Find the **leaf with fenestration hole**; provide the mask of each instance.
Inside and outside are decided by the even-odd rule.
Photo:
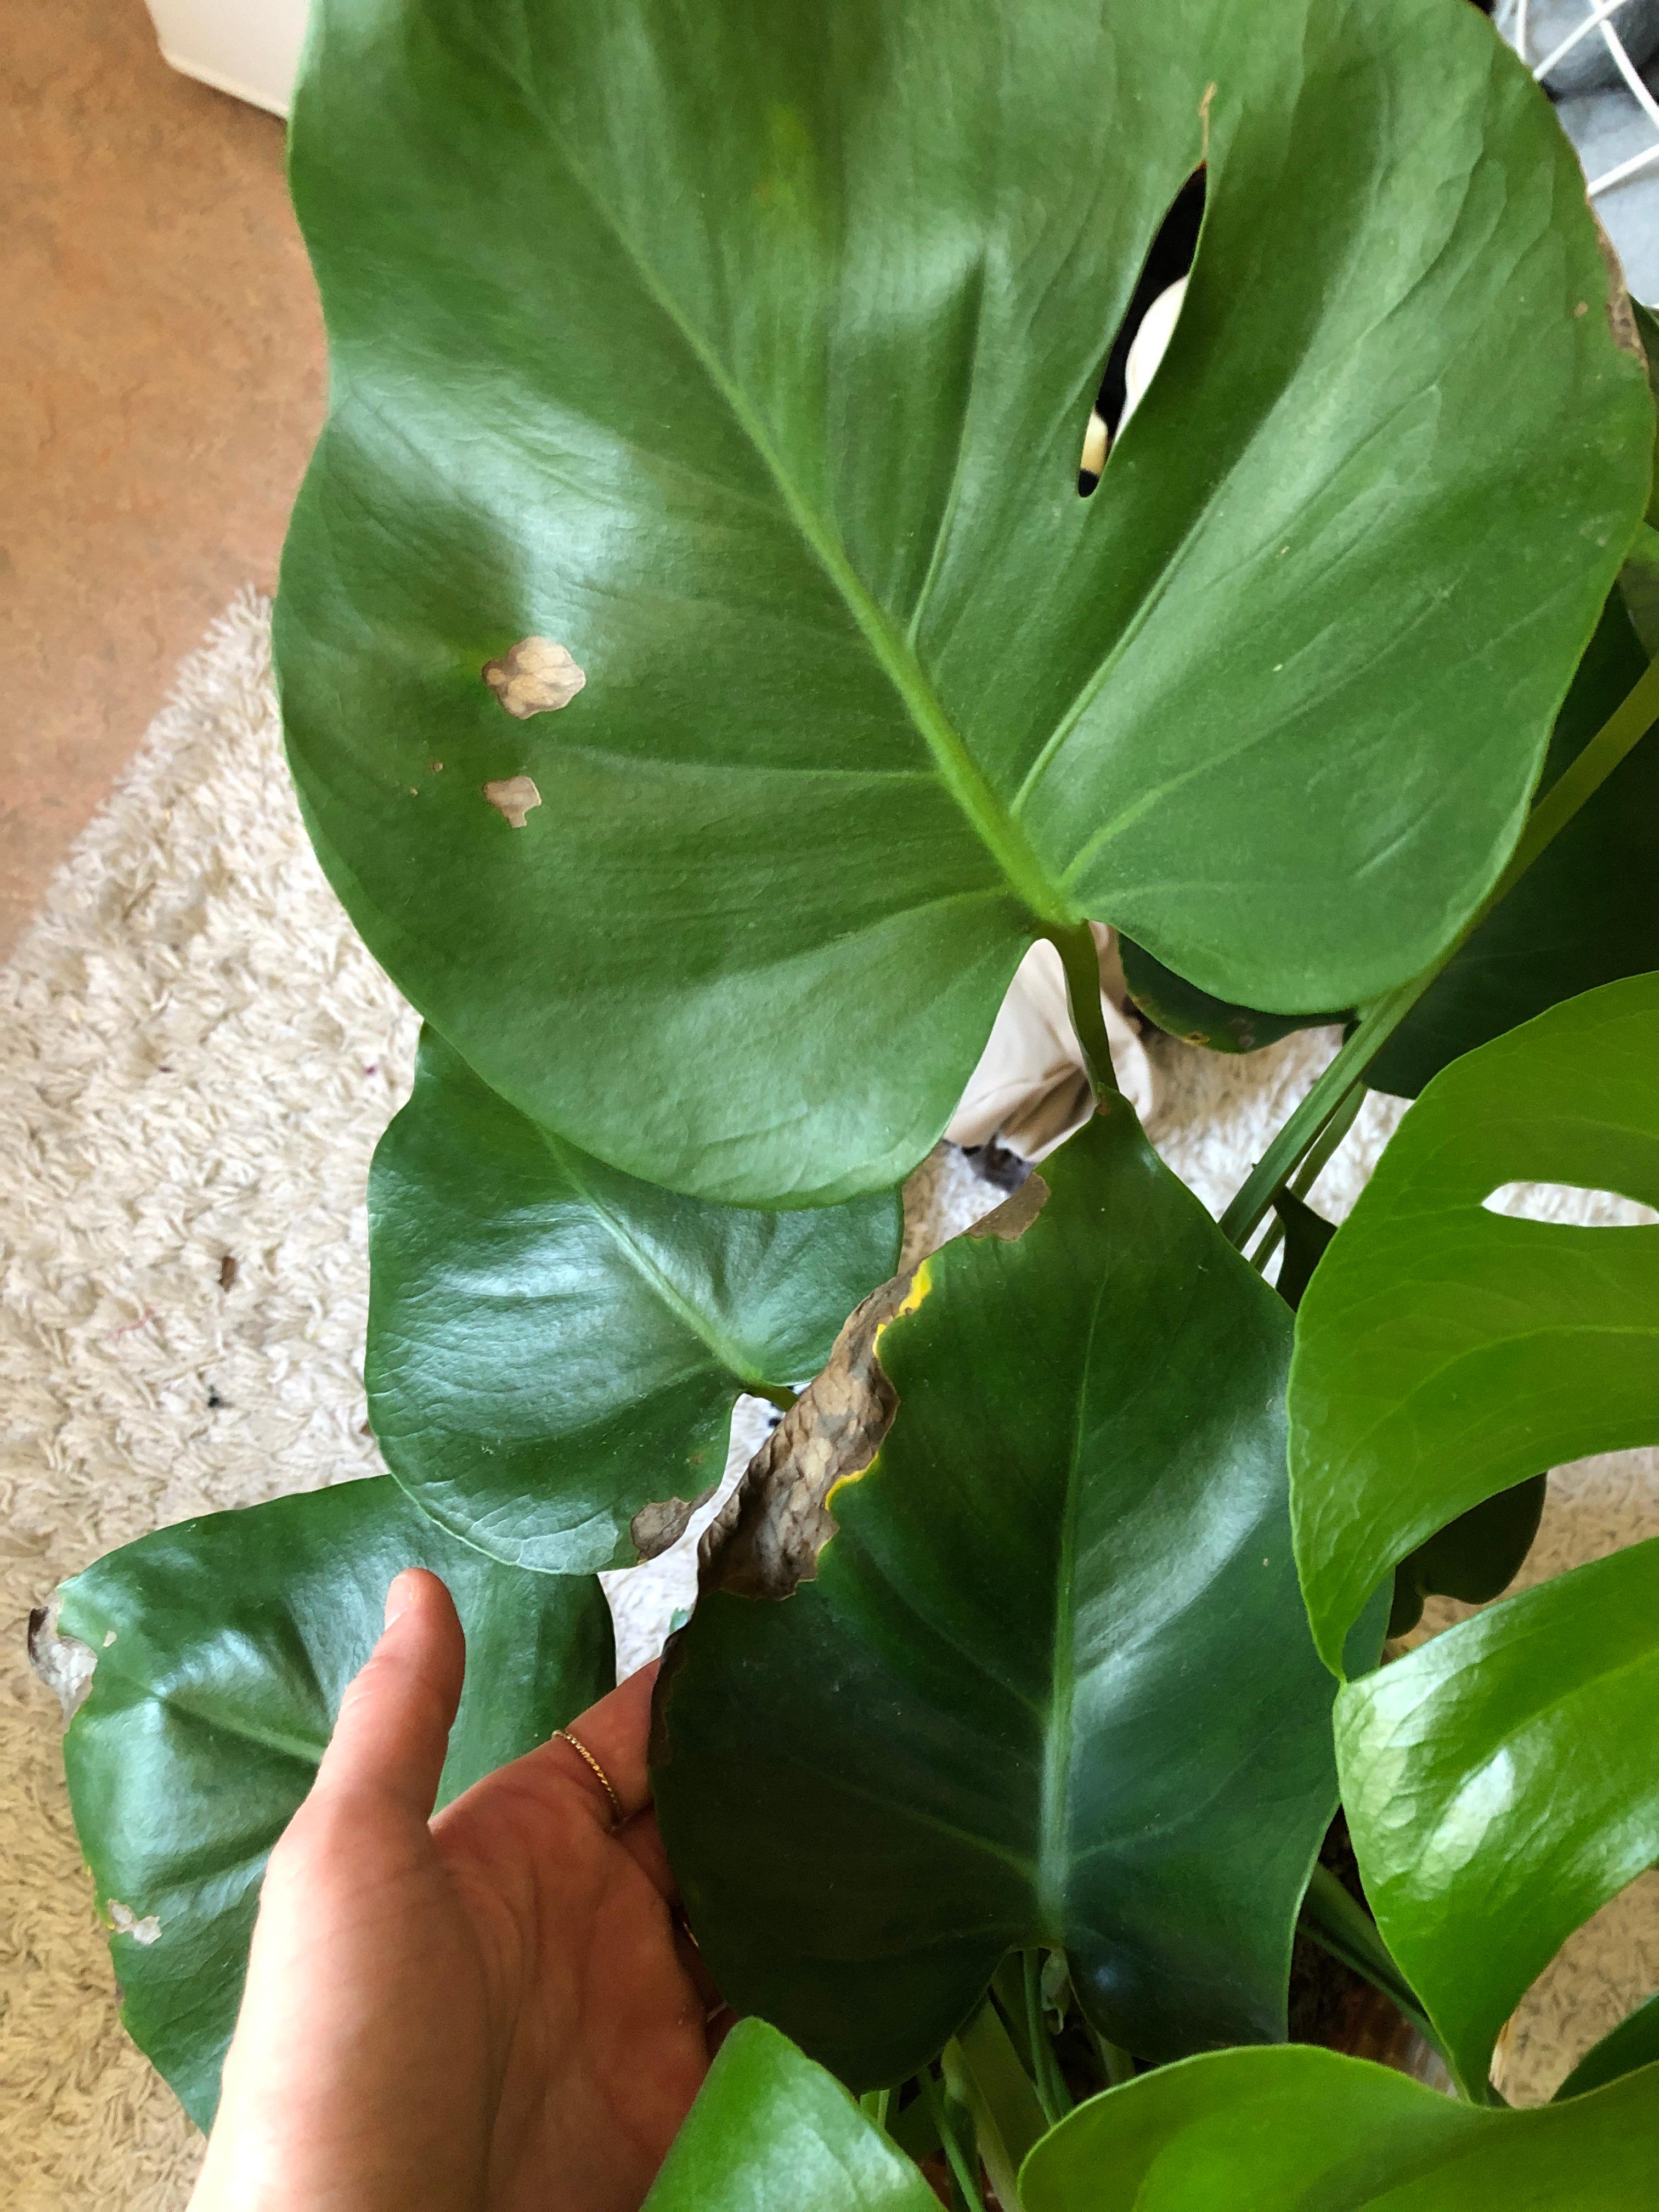
[[[1208,993],[1279,1011],[1361,1002],[1424,967],[1492,883],[1522,823],[1553,715],[1642,511],[1653,423],[1644,378],[1609,336],[1607,284],[1574,156],[1527,72],[1475,14],[1439,0],[1284,0],[1248,9],[1204,0],[711,0],[690,15],[676,0],[324,0],[295,106],[291,173],[331,328],[334,404],[288,543],[276,636],[288,733],[307,821],[328,873],[379,959],[494,1088],[581,1148],[654,1182],[724,1200],[824,1201],[896,1181],[945,1126],[1033,935],[1109,921]],[[1100,368],[1165,210],[1206,161],[1204,232],[1169,352],[1089,500],[1074,487]]]
[[[366,1369],[372,1424],[388,1466],[422,1509],[465,1540],[514,1565],[564,1573],[623,1565],[673,1539],[690,1505],[721,1476],[732,1406],[742,1391],[779,1392],[817,1371],[848,1311],[896,1265],[902,1223],[900,1197],[890,1191],[829,1208],[775,1212],[733,1208],[669,1194],[623,1175],[529,1121],[486,1086],[430,1030],[422,1037],[413,1093],[378,1147],[370,1180],[372,1285]],[[665,1507],[637,1528],[631,1524],[647,1504]]]
[[[838,2082],[762,2020],[742,2021],[727,2036],[645,2203],[647,2212],[938,2212],[938,2200],[915,2166],[862,2112]]]
[[[1575,1570],[1469,1620],[1340,1692],[1335,1731],[1344,1802],[1368,1898],[1384,1939],[1418,1993],[1462,2081],[1479,2095],[1502,2026],[1568,1936],[1659,1856],[1659,1539]]]
[[[76,1827],[106,1920],[127,2028],[203,2128],[210,2125],[240,1994],[260,1881],[268,1854],[309,1787],[346,1685],[374,1646],[390,1580],[405,1566],[428,1566],[450,1587],[468,1640],[468,1675],[439,1790],[440,1804],[532,1747],[612,1686],[615,1667],[608,1607],[593,1577],[532,1576],[502,1566],[444,1534],[384,1476],[179,1523],[111,1553],[64,1586],[58,1632],[88,1647],[96,1662],[89,1692],[64,1741],[65,1766]]]
[[[1379,2065],[1315,2048],[1218,2052],[1147,2075],[1081,2106],[1032,2151],[1019,2175],[1024,2212],[1632,2212],[1659,2192],[1659,2068],[1650,2069],[1594,2097],[1531,2112],[1478,2110]]]
[[[1613,982],[1558,1007],[1455,1062],[1435,1079],[1402,1121],[1370,1183],[1318,1266],[1297,1315],[1290,1394],[1292,1510],[1300,1570],[1316,1642],[1334,1668],[1350,1627],[1376,1587],[1405,1556],[1471,1507],[1567,1460],[1659,1442],[1659,1224],[1571,1224],[1489,1211],[1485,1202],[1514,1183],[1569,1185],[1659,1205],[1659,975]]]
[[[829,1492],[834,1524],[810,1579],[781,1599],[743,1595],[759,1545],[704,1595],[664,1668],[653,1772],[658,1815],[693,1926],[720,1987],[859,2087],[902,2079],[962,2026],[1006,1950],[1043,1943],[1066,1950],[1079,2000],[1102,2033],[1149,2057],[1285,2033],[1288,1954],[1299,1900],[1333,1806],[1328,1682],[1310,1644],[1289,1555],[1281,1413],[1290,1315],[1149,1147],[1121,1101],[1043,1164],[1051,1194],[1022,1236],[969,1235],[936,1254],[876,1343],[898,1411],[872,1464]],[[868,1461],[868,1447],[828,1471],[850,1476]],[[847,1426],[840,1403],[827,1419],[830,1443]]]

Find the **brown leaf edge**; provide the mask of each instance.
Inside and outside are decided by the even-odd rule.
[[[829,1504],[837,1485],[867,1471],[891,1425],[900,1401],[879,1361],[879,1343],[887,1328],[927,1296],[931,1262],[927,1259],[896,1276],[866,1297],[843,1325],[825,1366],[783,1417],[750,1461],[736,1488],[705,1532],[699,1547],[699,1595],[717,1589],[754,1599],[782,1599],[816,1574],[818,1556],[837,1528]],[[1023,1235],[1047,1201],[1049,1186],[1035,1172],[1008,1199],[962,1233],[971,1237],[994,1236],[1011,1242]],[[678,1636],[671,1639],[663,1670],[665,1686],[672,1671]]]

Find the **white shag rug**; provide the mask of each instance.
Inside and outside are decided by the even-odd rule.
[[[27,1610],[93,1558],[166,1522],[374,1472],[359,1368],[366,1300],[365,1180],[371,1149],[410,1082],[416,1022],[357,942],[306,846],[284,770],[269,677],[267,609],[243,596],[188,663],[124,785],[77,846],[0,986],[0,1152],[7,1168],[0,1213],[0,2198],[11,2212],[179,2212],[199,2148],[173,2099],[118,2029],[110,1968],[67,1812],[55,1701],[29,1676],[22,1648]],[[1218,1206],[1332,1048],[1327,1033],[1236,1062],[1158,1042],[1156,1137],[1178,1170]],[[1531,2102],[1659,1978],[1659,1905],[1650,1876],[1592,1923],[1530,1996],[1507,2056],[1510,2093]],[[1557,1480],[1527,1581],[1659,1531],[1659,1455],[1584,1462]],[[625,1654],[637,1663],[690,1584],[684,1556],[612,1583]],[[1349,1204],[1398,1111],[1374,1102],[1319,1188],[1328,1212]],[[928,1211],[935,1230],[957,1226],[998,1197],[953,1154],[933,1164]],[[763,1409],[744,1403],[733,1459],[759,1437]]]

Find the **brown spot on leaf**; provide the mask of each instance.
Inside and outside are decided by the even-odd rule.
[[[520,830],[526,826],[529,811],[543,803],[536,783],[528,775],[518,775],[509,778],[486,782],[483,788],[483,794],[486,800],[501,813],[512,829]]]
[[[518,719],[526,719],[538,713],[556,711],[567,706],[586,684],[586,674],[562,644],[531,635],[513,647],[505,655],[484,664],[480,673],[507,713]]]
[[[30,1664],[38,1679],[58,1698],[65,1724],[72,1719],[90,1690],[97,1656],[80,1639],[60,1634],[58,1625],[61,1607],[61,1594],[55,1594],[46,1606],[32,1610],[28,1625],[27,1648]]]
[[[1595,217],[1598,245],[1609,276],[1607,313],[1610,331],[1618,346],[1646,368],[1646,356],[1632,307],[1620,257],[1599,218]],[[1588,313],[1588,303],[1580,303],[1575,309],[1576,316]]]
[[[1049,1198],[1049,1187],[1040,1173],[1033,1171],[1006,1200],[969,1226],[965,1233],[973,1237],[994,1237],[1005,1242],[1016,1242],[1036,1218]]]
[[[868,1297],[843,1326],[826,1366],[788,1410],[755,1455],[736,1489],[705,1533],[700,1549],[700,1585],[757,1597],[782,1597],[815,1572],[817,1554],[836,1529],[825,1502],[837,1482],[867,1468],[891,1422],[898,1401],[876,1357],[877,1338],[902,1308],[915,1278],[897,1276]]]
[[[706,1531],[700,1547],[700,1586],[754,1597],[782,1597],[815,1574],[817,1555],[836,1529],[830,1505],[836,1488],[868,1469],[898,1409],[898,1397],[880,1364],[878,1352],[884,1331],[902,1315],[915,1310],[930,1291],[930,1265],[925,1260],[915,1271],[896,1276],[866,1298],[843,1326],[826,1366],[789,1408],[750,1462],[735,1491]],[[1048,1186],[1035,1173],[1012,1195],[965,1233],[1014,1241],[1030,1225],[1048,1198]]]
[[[641,1561],[656,1558],[680,1539],[697,1510],[713,1496],[717,1485],[711,1485],[690,1501],[675,1498],[643,1506],[630,1522],[630,1535]]]
[[[109,1901],[107,1910],[110,1923],[115,1932],[131,1936],[134,1941],[142,1945],[153,1944],[162,1934],[160,1919],[152,1914],[140,1917],[133,1913],[131,1908],[120,1901],[112,1898]]]

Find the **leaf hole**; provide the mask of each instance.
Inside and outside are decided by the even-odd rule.
[[[1079,495],[1087,498],[1097,487],[1109,452],[1149,387],[1173,333],[1196,252],[1206,200],[1206,172],[1201,167],[1188,179],[1172,202],[1150,246],[1129,305],[1108,352],[1097,394],[1085,434],[1078,483]]]
[[[1613,1227],[1659,1224],[1659,1210],[1614,1191],[1566,1182],[1508,1182],[1491,1191],[1482,1201],[1484,1210],[1496,1214],[1543,1223]]]

